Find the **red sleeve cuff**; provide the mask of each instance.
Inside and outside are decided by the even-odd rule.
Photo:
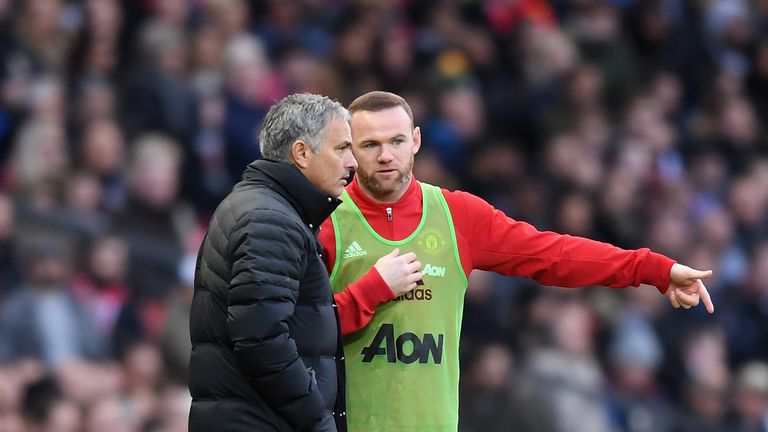
[[[350,288],[353,289],[353,294],[361,308],[369,311],[373,311],[381,304],[393,300],[395,296],[392,290],[383,279],[376,268],[372,267],[369,271],[354,283]]]
[[[377,307],[395,298],[394,294],[374,267],[359,279],[346,287],[344,291],[334,295],[338,308],[342,334],[346,336],[361,329],[366,326],[373,316]]]
[[[649,252],[642,270],[642,278],[641,282],[655,286],[661,294],[664,294],[670,285],[670,273],[672,265],[676,263],[676,261],[659,253]]]

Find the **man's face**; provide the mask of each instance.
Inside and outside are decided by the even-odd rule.
[[[309,152],[308,165],[304,172],[307,178],[320,189],[335,197],[339,196],[349,181],[350,172],[357,168],[357,163],[351,152],[351,137],[349,124],[343,118],[335,117],[328,125],[320,150],[316,153]]]
[[[418,152],[421,142],[419,128],[413,128],[411,120],[404,109],[398,106],[378,111],[358,111],[352,115],[351,126],[353,141],[352,151],[359,164],[357,172],[361,186],[366,193],[378,201],[393,202],[400,198],[409,184],[414,161],[414,155]]]

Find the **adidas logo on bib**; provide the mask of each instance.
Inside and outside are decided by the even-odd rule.
[[[347,258],[363,256],[367,255],[367,251],[360,246],[357,241],[353,241],[351,245],[346,249],[343,255],[343,258]]]

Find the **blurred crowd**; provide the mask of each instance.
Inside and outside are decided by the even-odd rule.
[[[461,431],[646,432],[768,431],[768,131],[761,120],[768,118],[768,0],[725,0],[0,0],[0,432],[32,431],[83,432],[184,431],[190,400],[185,381],[189,353],[188,318],[196,253],[211,212],[238,179],[246,164],[259,157],[257,130],[271,102],[299,90],[328,95],[346,104],[365,91],[380,89],[401,93],[410,103],[424,140],[414,168],[418,180],[474,192],[511,216],[549,230],[598,239],[626,248],[649,247],[691,266],[716,271],[707,284],[717,308],[713,317],[702,309],[676,310],[653,287],[561,289],[481,272],[473,274],[467,294],[462,341]]]

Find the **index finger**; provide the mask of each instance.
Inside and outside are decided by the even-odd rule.
[[[411,262],[417,259],[417,257],[415,253],[413,252],[409,252],[407,253],[402,255],[399,257],[407,262]]]
[[[709,293],[704,284],[700,279],[697,282],[699,286],[699,294],[700,298],[703,302],[708,313],[713,314],[715,309]]]

